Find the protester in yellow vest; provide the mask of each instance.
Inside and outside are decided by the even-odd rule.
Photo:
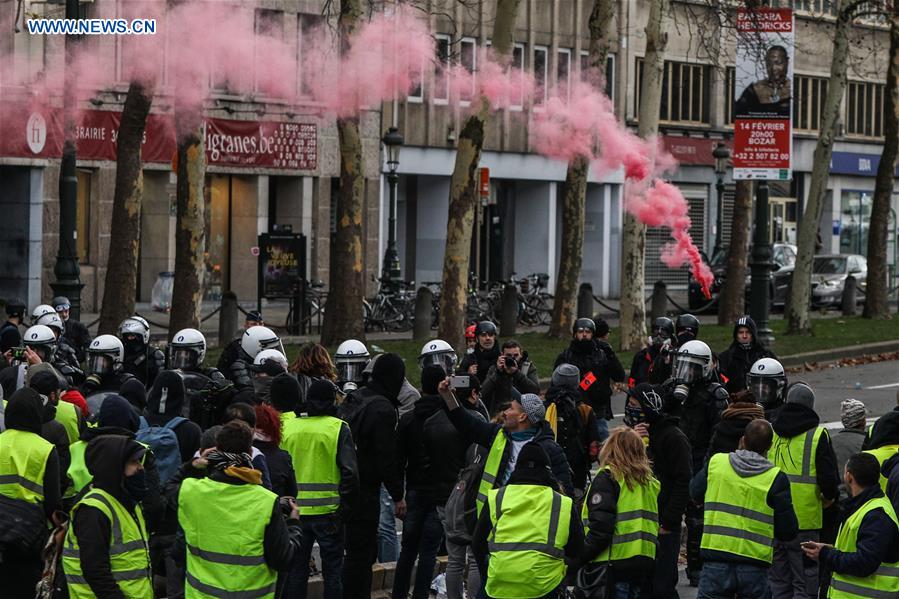
[[[92,489],[73,507],[70,526],[63,545],[62,562],[70,599],[121,597],[128,599],[150,599],[153,595],[148,532],[139,503],[145,493],[146,483],[142,462],[146,448],[132,439],[119,435],[103,435],[91,440],[85,452],[85,460],[93,476]]]
[[[772,424],[775,434],[767,458],[789,478],[792,501],[800,532],[796,538],[788,541],[775,541],[773,562],[768,574],[772,599],[815,599],[818,593],[819,579],[817,564],[803,559],[800,541],[821,541],[824,510],[838,498],[840,482],[829,434],[820,424],[820,419],[815,410],[815,395],[810,386],[802,382],[793,382],[786,391],[786,402]]]
[[[5,408],[5,430],[0,436],[0,530],[5,538],[13,538],[30,546],[27,552],[20,546],[11,551],[0,546],[4,558],[0,561],[0,594],[4,597],[33,597],[35,586],[41,575],[40,549],[46,535],[47,521],[60,506],[60,469],[58,455],[53,445],[40,436],[46,399],[30,388],[23,388],[14,393]],[[21,519],[25,513],[29,520]]]
[[[298,556],[288,578],[286,594],[291,597],[305,596],[309,575],[309,563],[314,542],[319,545],[324,580],[323,599],[340,599],[343,593],[342,574],[344,549],[344,520],[359,491],[359,481],[355,448],[348,424],[336,417],[336,386],[329,380],[317,379],[308,387],[305,404],[308,415],[286,420],[283,425],[281,447],[291,454],[298,492],[297,503],[301,517],[302,539]]]
[[[541,447],[535,443],[528,443],[521,449],[513,472],[506,486],[488,491],[488,499],[481,513],[472,538],[472,549],[479,564],[487,564],[485,594],[492,599],[529,599],[558,597],[566,572],[566,558],[573,560],[580,556],[583,544],[583,531],[577,509],[571,499],[561,494],[561,489],[550,469],[550,461]]]
[[[870,436],[863,445],[864,450],[874,456],[882,467],[887,461],[899,452],[899,411],[895,409],[877,420],[873,426]],[[882,489],[886,492],[887,478],[882,472],[880,483]]]
[[[789,482],[785,474],[765,458],[772,442],[773,431],[769,421],[758,419],[747,424],[737,452],[715,454],[692,479],[690,488],[691,498],[704,506],[703,533],[701,543],[703,564],[697,597],[704,599],[724,597],[759,598],[769,596],[767,573],[772,561],[775,539],[785,541],[794,538],[798,531],[798,522],[792,506]]]
[[[172,558],[177,566],[186,567],[184,595],[187,599],[205,597],[250,596],[260,598],[274,598],[278,573],[288,571],[299,547],[301,533],[298,510],[292,498],[286,505],[289,516],[286,520],[277,496],[263,487],[261,473],[253,468],[250,454],[253,432],[245,422],[234,420],[222,426],[217,435],[215,449],[194,460],[194,471],[206,470],[206,477],[185,479],[172,497],[177,504],[179,532],[172,550]]]
[[[44,388],[57,392],[55,398],[51,398],[56,408],[54,419],[63,425],[66,431],[69,445],[77,441],[85,425],[81,410],[72,403],[62,400],[62,395],[65,390],[65,379],[53,365],[45,363],[31,365],[26,372],[26,385],[36,389],[47,396],[50,393],[40,390]],[[56,380],[56,387],[50,387],[48,375],[52,375]],[[36,377],[40,381],[35,383]]]
[[[658,502],[660,483],[653,475],[644,444],[639,434],[625,426],[613,429],[599,454],[600,469],[585,495],[581,516],[585,531],[585,541],[580,562],[590,569],[590,563],[610,564],[615,597],[649,596],[652,577],[646,575],[653,570],[659,533]]]
[[[39,372],[33,376],[28,387],[33,389],[43,397],[47,397],[47,401],[43,408],[43,422],[41,436],[55,446],[60,462],[60,489],[64,491],[69,482],[65,476],[71,462],[70,449],[70,440],[64,424],[57,419],[60,390],[60,382],[56,375],[49,371]],[[66,404],[71,408],[71,404]]]
[[[849,458],[844,473],[844,481],[851,497],[843,506],[844,519],[841,524],[834,546],[810,541],[802,544],[806,556],[833,572],[827,596],[832,598],[899,597],[899,523],[892,507],[878,484],[879,468],[876,458],[866,453],[859,453]]]

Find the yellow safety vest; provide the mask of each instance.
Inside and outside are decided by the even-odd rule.
[[[497,432],[491,445],[483,473],[480,480],[476,502],[477,513],[480,514],[483,507],[486,503],[489,491],[493,489],[496,485],[499,474],[499,469],[507,443],[507,439],[502,428]]]
[[[297,503],[301,515],[322,515],[336,512],[340,505],[339,487],[340,473],[337,463],[337,451],[340,432],[345,423],[340,419],[328,416],[294,418],[285,424],[280,447],[291,455],[295,472],[298,490]]]
[[[771,448],[768,453],[770,461],[786,475],[790,483],[791,495],[800,530],[814,530],[822,528],[823,508],[823,498],[817,483],[816,458],[817,450],[821,437],[829,435],[823,427],[817,427],[802,434],[792,437],[780,437],[775,432]]]
[[[865,453],[868,453],[874,456],[877,460],[881,468],[885,462],[899,451],[899,444],[892,444],[890,445],[886,445],[873,449],[866,450]],[[881,488],[885,493],[887,489],[888,478],[881,473],[879,480]]]
[[[61,400],[57,404],[55,414],[55,419],[63,425],[66,430],[69,440],[69,444],[71,445],[78,441],[80,436],[78,412],[79,408],[68,402]]]
[[[617,561],[640,556],[655,559],[659,531],[658,512],[658,497],[660,490],[660,482],[653,477],[645,485],[638,485],[630,490],[622,477],[614,477],[620,487],[615,525],[611,544],[592,561],[597,562]],[[585,535],[589,533],[589,509],[588,502],[591,492],[588,488],[582,507],[581,514]],[[611,475],[611,469],[607,467],[605,469]]]
[[[64,497],[73,497],[92,481],[92,476],[86,466],[85,457],[86,448],[88,443],[82,440],[79,440],[70,446],[70,453],[71,461],[67,473],[72,482],[65,493]]]
[[[846,599],[866,598],[877,599],[899,597],[899,562],[881,564],[874,574],[864,577],[846,575],[834,572],[827,596],[831,598]],[[834,549],[848,553],[857,552],[857,535],[864,517],[867,513],[876,509],[883,509],[898,528],[899,522],[891,504],[886,497],[882,496],[868,501],[844,521],[839,530]]]
[[[47,461],[55,446],[35,433],[14,429],[9,429],[0,434],[0,494],[12,499],[22,500],[35,504],[43,504],[44,496],[43,484]]]

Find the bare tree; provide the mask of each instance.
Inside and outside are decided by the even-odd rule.
[[[470,115],[460,131],[455,162],[450,185],[447,232],[444,259],[442,286],[439,307],[439,336],[458,349],[464,347],[464,325],[473,221],[478,198],[477,183],[477,172],[484,140],[484,125],[490,114],[491,108],[489,98],[481,95],[479,109]],[[497,0],[492,42],[495,56],[499,59],[508,61],[512,50],[512,32],[520,0]]]
[[[751,181],[742,180],[736,182],[734,201],[731,223],[731,231],[727,261],[727,276],[718,297],[718,325],[732,324],[744,313],[745,301],[745,278],[742,274],[746,271],[748,260],[748,248],[751,226],[750,221],[753,187]]]
[[[549,337],[564,338],[571,334],[582,262],[586,193],[589,165],[587,157],[579,156],[568,163],[564,188],[561,241],[558,271],[552,318],[548,333]],[[615,3],[611,0],[595,0],[588,24],[590,35],[588,62],[592,83],[598,86],[605,75],[605,65],[614,29]]]

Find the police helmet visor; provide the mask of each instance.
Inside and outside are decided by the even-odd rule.
[[[747,378],[747,387],[755,396],[758,403],[762,405],[770,405],[775,403],[777,399],[777,393],[778,383],[776,379],[771,377],[762,377],[750,375]]]
[[[25,344],[25,346],[35,352],[44,362],[48,362],[52,361],[55,348],[52,344]]]
[[[421,369],[435,365],[441,367],[447,375],[451,374],[455,366],[456,356],[454,353],[446,352],[444,353],[440,353],[428,354],[421,357],[419,361]]]
[[[143,345],[143,335],[136,333],[132,333],[124,333],[121,338],[124,345],[135,346]]]
[[[703,376],[703,364],[699,359],[689,356],[678,355],[676,361],[673,375],[676,380],[688,384],[702,380]]]
[[[170,360],[171,364],[169,365],[174,369],[189,369],[197,367],[197,354],[196,350],[189,348],[179,348],[181,347],[172,349]]]
[[[103,354],[91,353],[88,358],[88,374],[105,375],[113,372],[114,365],[114,361],[112,357]]]
[[[270,339],[260,340],[259,344],[260,348],[260,351],[268,349],[275,349],[285,355],[283,345],[279,337],[275,337]]]
[[[364,362],[338,362],[336,366],[338,374],[338,380],[342,383],[352,382],[359,383],[362,381],[362,374],[365,364]]]

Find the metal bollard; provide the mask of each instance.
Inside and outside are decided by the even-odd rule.
[[[841,301],[842,314],[845,316],[852,316],[856,315],[857,280],[853,275],[848,275],[845,281]]]
[[[502,297],[501,326],[501,335],[504,337],[513,337],[516,333],[517,319],[518,321],[520,306],[518,296],[518,290],[516,286],[511,284],[505,286]]]
[[[667,315],[667,288],[665,282],[660,280],[655,282],[653,288],[651,306],[651,317],[653,320]]]
[[[577,318],[593,318],[594,309],[593,289],[591,283],[582,283],[579,288],[577,299],[577,308],[576,312]]]
[[[413,331],[413,338],[417,341],[427,341],[431,336],[431,331],[433,312],[433,292],[428,286],[422,286],[417,291],[415,302],[415,309]]]
[[[232,291],[225,291],[221,297],[219,316],[218,339],[219,347],[223,347],[231,341],[236,335],[238,328],[238,303],[236,294]]]

